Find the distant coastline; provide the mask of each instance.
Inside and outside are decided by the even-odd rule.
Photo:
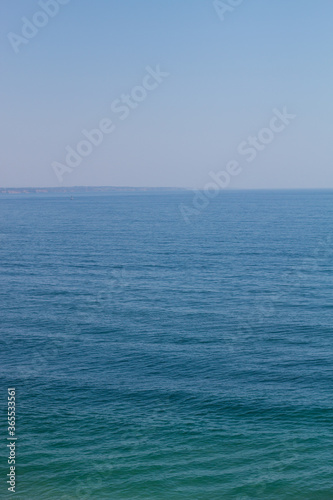
[[[159,191],[167,192],[170,191],[183,191],[187,189],[183,188],[147,187],[126,187],[104,186],[100,187],[94,186],[74,186],[72,187],[49,187],[41,188],[43,187],[5,188],[0,188],[0,194],[37,194],[60,193],[70,193],[68,194],[78,193],[99,192],[97,193],[120,192],[136,192]]]
[[[74,186],[70,187],[10,187],[8,188],[0,187],[0,195],[41,194],[67,194],[100,193],[143,192],[162,192],[166,193],[170,192],[191,192],[198,193],[199,189],[174,187],[155,187],[105,186]],[[316,192],[320,191],[325,192],[332,192],[333,188],[261,188],[245,189],[239,188],[241,189],[220,189],[220,192],[254,191],[261,192],[265,191],[269,192],[273,191],[290,192]]]

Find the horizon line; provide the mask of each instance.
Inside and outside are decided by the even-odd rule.
[[[5,187],[0,187],[0,194],[6,194],[2,191],[13,191],[17,190],[21,191],[28,190],[36,190],[34,191],[43,190],[54,190],[58,191],[77,190],[81,189],[90,190],[99,189],[104,190],[108,189],[115,190],[164,190],[187,191],[203,191],[205,187],[187,187],[165,186],[113,186],[109,185],[105,186],[95,185],[97,186],[85,185],[76,185],[74,186],[24,186],[17,187],[13,186]],[[251,188],[226,188],[228,189],[220,188],[219,192],[232,191],[328,191],[333,190],[333,187],[282,187],[278,188],[274,187],[255,187]]]

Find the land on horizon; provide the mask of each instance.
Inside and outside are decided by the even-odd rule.
[[[147,192],[156,191],[171,192],[175,191],[179,192],[186,191],[204,191],[204,188],[174,187],[142,187],[120,186],[68,186],[64,187],[0,187],[0,194],[39,194],[62,193],[97,193],[120,192]],[[299,191],[332,191],[332,188],[261,188],[243,189],[245,188],[234,189],[230,188],[226,190],[221,187],[220,191]]]
[[[62,193],[74,193],[97,192],[110,192],[135,191],[139,192],[146,191],[183,191],[187,188],[167,187],[140,187],[120,186],[122,187],[114,186],[72,186],[70,187],[18,187],[0,188],[0,194],[31,194]]]

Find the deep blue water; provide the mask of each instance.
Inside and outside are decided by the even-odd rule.
[[[24,500],[108,499],[113,500],[230,500],[269,499],[333,500],[333,280],[333,192],[262,192],[223,192],[187,224],[180,215],[179,204],[191,205],[193,193],[129,194],[102,196],[36,196],[0,198],[1,340],[0,364],[2,401],[0,467],[0,498],[7,498],[7,435],[6,412],[7,387],[17,387],[17,498]]]

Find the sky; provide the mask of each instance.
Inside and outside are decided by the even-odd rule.
[[[1,144],[0,187],[115,186],[200,188],[208,184],[213,174],[229,171],[230,189],[333,188],[332,92],[333,0],[219,0],[70,0],[2,0],[0,5],[1,115]]]

